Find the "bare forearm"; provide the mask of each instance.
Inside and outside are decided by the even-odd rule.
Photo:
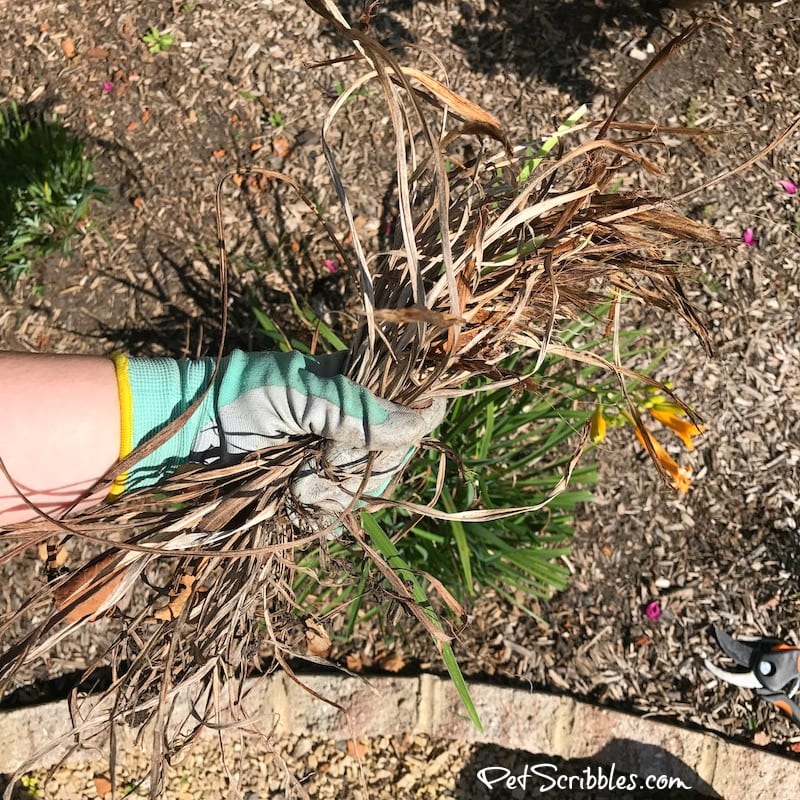
[[[194,405],[195,410],[176,433],[143,457],[113,487],[112,495],[157,484],[188,459],[237,458],[248,452],[288,441],[293,436],[312,433],[329,439],[342,450],[381,451],[397,451],[400,455],[384,473],[391,475],[401,468],[409,451],[442,420],[446,407],[442,400],[415,410],[376,397],[338,373],[343,361],[339,354],[317,358],[298,354],[232,352],[222,363],[214,382],[214,360],[141,359],[0,353],[0,454],[12,481],[0,472],[0,526],[35,516],[16,490],[45,512],[57,515],[68,508],[117,462]],[[318,485],[307,504],[318,505]],[[97,492],[86,503],[103,499]],[[352,495],[337,504],[345,508]],[[385,475],[374,487],[385,486]]]
[[[86,356],[42,355],[23,353],[0,353],[0,456],[19,490],[31,501],[49,513],[57,515],[83,494],[118,459],[120,443],[120,418],[118,389],[113,362],[107,358]],[[0,525],[31,518],[33,514],[20,498],[4,474],[0,474]]]

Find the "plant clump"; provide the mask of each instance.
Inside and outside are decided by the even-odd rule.
[[[81,224],[86,220],[92,200],[102,197],[106,192],[94,181],[92,161],[85,155],[83,142],[67,130],[59,121],[40,114],[23,115],[15,104],[0,109],[0,281],[7,290],[13,288],[21,277],[29,275],[37,259],[59,250],[67,255],[73,237],[81,231]]]

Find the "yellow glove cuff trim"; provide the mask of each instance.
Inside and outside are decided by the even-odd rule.
[[[133,405],[128,368],[128,358],[124,354],[116,353],[110,356],[115,366],[120,402],[120,443],[119,458],[123,460],[133,449]],[[128,476],[127,472],[116,477],[109,492],[107,499],[114,500],[124,492]]]

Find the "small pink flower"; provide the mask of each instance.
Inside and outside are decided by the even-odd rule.
[[[339,266],[337,261],[333,259],[325,259],[324,264],[327,270],[332,274],[333,274],[339,271]]]
[[[113,91],[114,87],[114,83],[107,80],[102,83],[102,89],[104,93],[109,93]]]
[[[645,615],[650,619],[654,621],[658,621],[661,616],[661,609],[660,605],[658,601],[652,601],[646,606],[645,611]]]
[[[790,195],[796,194],[798,188],[796,183],[790,180],[780,180],[779,183],[784,190]]]
[[[749,228],[744,231],[742,238],[743,243],[748,247],[752,247],[756,245],[756,241],[753,229]]]

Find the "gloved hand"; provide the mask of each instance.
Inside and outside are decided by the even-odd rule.
[[[246,354],[235,350],[221,364],[215,382],[196,411],[177,433],[115,482],[110,496],[160,482],[187,460],[209,462],[219,459],[233,459],[250,451],[285,442],[290,436],[312,434],[331,440],[326,459],[340,466],[348,464],[354,469],[354,477],[338,486],[313,472],[317,466],[307,461],[301,468],[294,484],[294,494],[301,503],[334,509],[347,506],[360,485],[368,451],[387,451],[380,454],[366,491],[371,494],[381,493],[421,439],[442,421],[446,402],[437,400],[425,409],[413,410],[375,396],[340,374],[346,354],[311,357],[298,352]],[[165,359],[133,359],[114,355],[121,400],[122,428],[121,458],[185,411],[201,395],[212,374],[215,359],[207,358],[196,361]]]
[[[300,466],[292,483],[292,495],[303,506],[311,506],[327,512],[338,512],[353,505],[354,496],[362,489],[365,473],[369,467],[369,476],[362,493],[372,496],[379,496],[386,490],[397,472],[403,467],[413,453],[413,446],[380,452],[370,461],[371,452],[331,442],[325,447],[321,458],[307,460]],[[326,525],[333,521],[328,514]]]

